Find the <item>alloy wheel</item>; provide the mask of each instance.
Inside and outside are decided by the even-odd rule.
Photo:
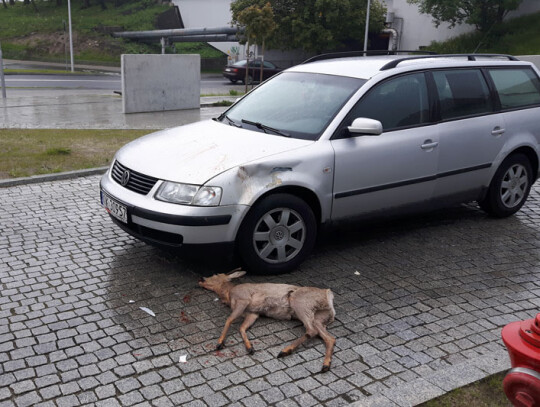
[[[253,244],[256,254],[263,260],[269,263],[282,263],[291,260],[300,252],[304,245],[307,230],[306,225],[299,213],[292,209],[288,208],[277,208],[268,212],[261,217],[257,223],[253,235]]]
[[[508,208],[512,208],[520,204],[526,195],[529,181],[527,171],[523,165],[517,163],[512,165],[505,174],[502,181],[500,191],[501,202]]]

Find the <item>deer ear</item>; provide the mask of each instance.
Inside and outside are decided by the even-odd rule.
[[[236,271],[236,270],[227,274],[227,276],[229,279],[230,280],[234,279],[239,278],[245,275],[247,273],[244,271],[240,271],[242,270]]]

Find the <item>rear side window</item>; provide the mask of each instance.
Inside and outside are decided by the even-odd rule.
[[[465,69],[463,70],[439,71],[433,71],[433,76],[438,92],[440,104],[441,119],[445,120],[493,112],[493,103],[490,97],[489,90],[484,78],[480,70],[472,69]]]
[[[361,99],[349,114],[350,118],[364,117],[379,120],[382,124],[384,131],[405,127],[409,127],[423,124],[429,122],[429,108],[427,87],[424,74],[422,73],[417,73],[402,76],[388,80],[377,86]]]
[[[502,109],[516,108],[540,104],[540,83],[538,78],[531,69],[526,68],[522,69],[490,69],[489,72],[499,96]]]

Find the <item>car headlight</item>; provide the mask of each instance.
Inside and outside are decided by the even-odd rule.
[[[155,197],[159,200],[172,203],[188,205],[205,206],[217,206],[220,202],[222,191],[220,187],[214,187],[177,183],[165,181],[160,187]]]

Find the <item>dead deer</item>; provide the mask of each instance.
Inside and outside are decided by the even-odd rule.
[[[297,319],[302,322],[306,330],[305,334],[286,347],[278,354],[278,358],[289,355],[300,345],[310,338],[319,335],[326,345],[326,350],[322,372],[329,371],[335,342],[335,338],[327,332],[326,326],[334,320],[335,312],[333,305],[333,294],[331,290],[312,287],[302,287],[293,285],[268,283],[256,284],[247,283],[235,285],[230,281],[245,275],[245,271],[235,270],[227,274],[219,274],[206,278],[201,278],[199,282],[200,286],[216,293],[224,304],[228,305],[233,310],[227,319],[223,330],[218,340],[217,349],[221,350],[224,346],[226,336],[231,324],[242,315],[244,319],[239,330],[248,353],[252,354],[254,350],[247,336],[246,331],[257,319],[261,315],[272,318],[285,320]]]

